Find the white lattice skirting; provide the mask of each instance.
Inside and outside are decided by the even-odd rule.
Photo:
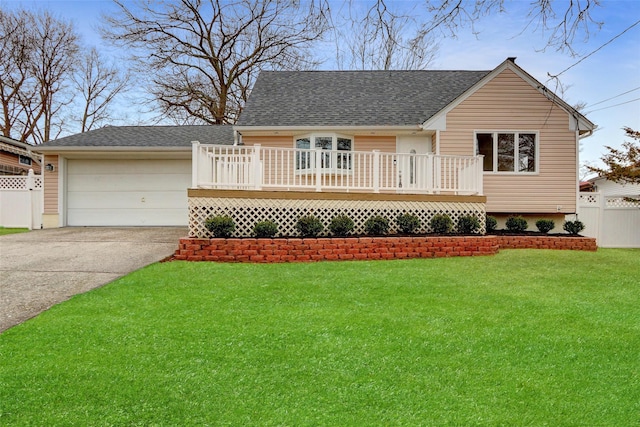
[[[348,215],[355,223],[353,234],[364,234],[364,222],[373,215],[380,215],[390,219],[390,233],[397,233],[396,218],[403,213],[415,214],[422,223],[419,233],[427,233],[431,231],[428,224],[435,214],[448,214],[455,225],[461,216],[472,215],[478,218],[481,224],[480,234],[485,233],[485,203],[481,201],[467,201],[474,198],[459,196],[460,201],[455,201],[456,197],[449,196],[438,200],[437,196],[425,201],[409,200],[364,200],[370,197],[357,200],[357,194],[348,199],[258,198],[252,197],[195,197],[189,196],[189,237],[210,238],[211,234],[205,227],[204,223],[210,216],[227,215],[233,217],[236,227],[233,237],[248,237],[252,235],[255,223],[259,221],[271,220],[279,225],[279,236],[297,236],[296,223],[301,216],[314,215],[324,224],[325,230],[321,235],[328,235],[328,226],[332,218],[340,214]]]

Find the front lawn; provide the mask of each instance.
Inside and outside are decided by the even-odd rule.
[[[27,232],[30,231],[26,228],[8,228],[0,227],[0,236],[5,235],[19,233]]]
[[[640,423],[640,250],[600,250],[596,252],[506,250],[493,257],[287,264],[228,264],[175,262],[152,265],[104,287],[76,297],[0,335],[0,425],[139,425],[320,426],[472,425],[628,426]]]

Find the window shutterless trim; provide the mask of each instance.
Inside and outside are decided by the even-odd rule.
[[[512,175],[516,176],[529,175],[539,175],[540,171],[540,132],[536,130],[474,130],[474,153],[479,154],[478,139],[477,134],[492,134],[493,144],[492,148],[493,152],[492,165],[492,170],[483,171],[484,174],[491,175]],[[519,148],[519,134],[535,134],[535,163],[533,172],[525,171],[498,171],[498,134],[514,134],[514,170],[519,163],[519,157],[520,153]]]

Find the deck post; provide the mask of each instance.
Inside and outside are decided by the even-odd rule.
[[[483,175],[484,155],[477,155],[475,161],[477,173],[476,178],[477,176],[477,180],[476,189],[478,195],[483,195]]]
[[[192,154],[191,158],[192,162],[192,188],[198,188],[198,175],[199,153],[199,145],[200,145],[199,141],[192,141]]]
[[[315,161],[316,177],[316,181],[315,185],[316,189],[315,191],[317,192],[321,192],[322,190],[322,150],[319,148],[315,148]]]
[[[372,171],[373,175],[372,179],[373,189],[374,193],[380,193],[380,150],[373,150],[373,166]]]
[[[262,175],[260,157],[261,159],[261,144],[254,144],[253,149],[253,156],[252,160],[253,166],[253,185],[255,190],[260,190],[262,186]]]

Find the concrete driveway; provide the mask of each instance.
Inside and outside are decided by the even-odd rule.
[[[0,332],[20,323],[75,295],[101,286],[142,267],[164,259],[173,254],[177,248],[179,238],[187,236],[189,230],[185,227],[67,227],[58,229],[36,230],[26,233],[0,236]]]

